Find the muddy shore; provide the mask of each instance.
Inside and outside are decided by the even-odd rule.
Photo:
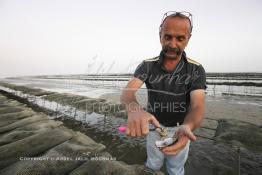
[[[260,115],[261,113],[261,107],[248,104],[238,104],[229,99],[222,101],[216,101],[215,99],[209,98],[207,104],[207,110],[206,119],[202,127],[197,132],[201,139],[196,142],[192,143],[187,164],[186,165],[186,174],[193,174],[197,172],[201,172],[201,174],[238,174],[238,169],[240,169],[243,174],[255,174],[262,171],[261,163],[262,151],[258,145],[261,145],[262,138],[261,127],[262,123]],[[40,97],[48,101],[55,101],[62,104],[68,104],[73,105],[83,111],[85,111],[89,114],[95,112],[101,112],[101,115],[126,119],[124,116],[124,111],[119,103],[117,102],[118,94],[107,94],[98,99],[94,99],[85,97],[78,96],[71,94],[62,94],[25,87],[12,85],[2,84],[12,89],[19,90],[25,93]],[[89,132],[93,132],[90,130],[85,130],[88,124],[84,124],[78,121],[73,124],[73,120],[64,119],[63,124],[72,129],[82,131],[87,136]],[[97,109],[85,108],[95,102],[99,102],[107,106],[114,105],[121,110],[111,111],[90,111]],[[7,102],[15,103],[9,99],[4,99],[3,110],[5,113],[8,108]],[[13,121],[12,120],[7,122],[5,120],[0,127],[5,127],[10,125]],[[99,134],[97,131],[93,131],[94,133],[91,138],[98,144],[99,138],[92,138],[94,135]],[[144,151],[144,147],[138,146],[142,153]],[[20,109],[12,109],[16,111]],[[106,141],[110,143],[110,139]],[[240,155],[240,160],[237,159]],[[21,118],[17,117],[19,121]],[[116,137],[110,137],[113,139]],[[18,105],[23,105],[22,103]]]
[[[49,118],[51,117],[44,113],[35,111],[24,104],[13,99],[6,92],[1,92],[0,97],[0,174],[6,175],[23,174],[52,174],[56,175],[61,174],[68,174],[72,175],[77,174],[131,174],[154,174],[145,169],[143,165],[129,165],[121,161],[117,161],[116,158],[108,153],[105,145],[96,142],[89,137],[79,132],[74,131],[65,127],[61,121],[56,121]],[[160,172],[156,174],[161,174]]]

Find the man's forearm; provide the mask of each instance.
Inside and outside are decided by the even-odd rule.
[[[199,127],[200,127],[201,124],[204,118],[205,108],[203,107],[194,107],[196,108],[192,108],[187,115],[185,119],[184,124],[188,125],[190,127],[191,131],[193,131]]]
[[[132,112],[137,111],[141,109],[142,109],[142,108],[138,102],[136,98],[135,94],[130,94],[127,92],[123,92],[122,96],[121,97],[121,103],[124,104],[125,108],[129,114],[129,112]]]

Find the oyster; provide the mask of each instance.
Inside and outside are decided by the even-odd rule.
[[[155,145],[159,148],[163,148],[171,145],[175,143],[178,139],[176,138],[166,138],[166,139],[158,141],[155,142]]]
[[[166,139],[168,137],[168,133],[166,128],[158,127],[160,128],[156,128],[156,130],[159,134],[161,139],[162,140]]]
[[[161,140],[155,142],[155,145],[159,148],[163,148],[171,145],[177,142],[178,141],[178,137],[177,136],[171,137],[168,138],[168,132],[166,128],[159,127],[159,128],[154,129],[159,133]]]

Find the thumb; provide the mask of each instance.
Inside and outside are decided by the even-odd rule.
[[[157,119],[153,116],[152,115],[149,119],[149,122],[153,124],[154,126],[158,128],[161,127],[160,124]]]
[[[130,131],[128,127],[126,129],[126,135],[130,135]]]
[[[191,141],[196,141],[196,137],[190,129],[186,131],[185,134]]]

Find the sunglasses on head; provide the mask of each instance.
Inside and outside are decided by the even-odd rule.
[[[166,18],[169,17],[174,17],[178,16],[179,17],[186,18],[190,21],[191,33],[192,31],[193,25],[193,21],[192,14],[188,12],[182,11],[183,12],[170,11],[166,12],[163,16],[163,20],[162,18],[161,24],[159,28],[159,31],[161,31],[161,29]]]

